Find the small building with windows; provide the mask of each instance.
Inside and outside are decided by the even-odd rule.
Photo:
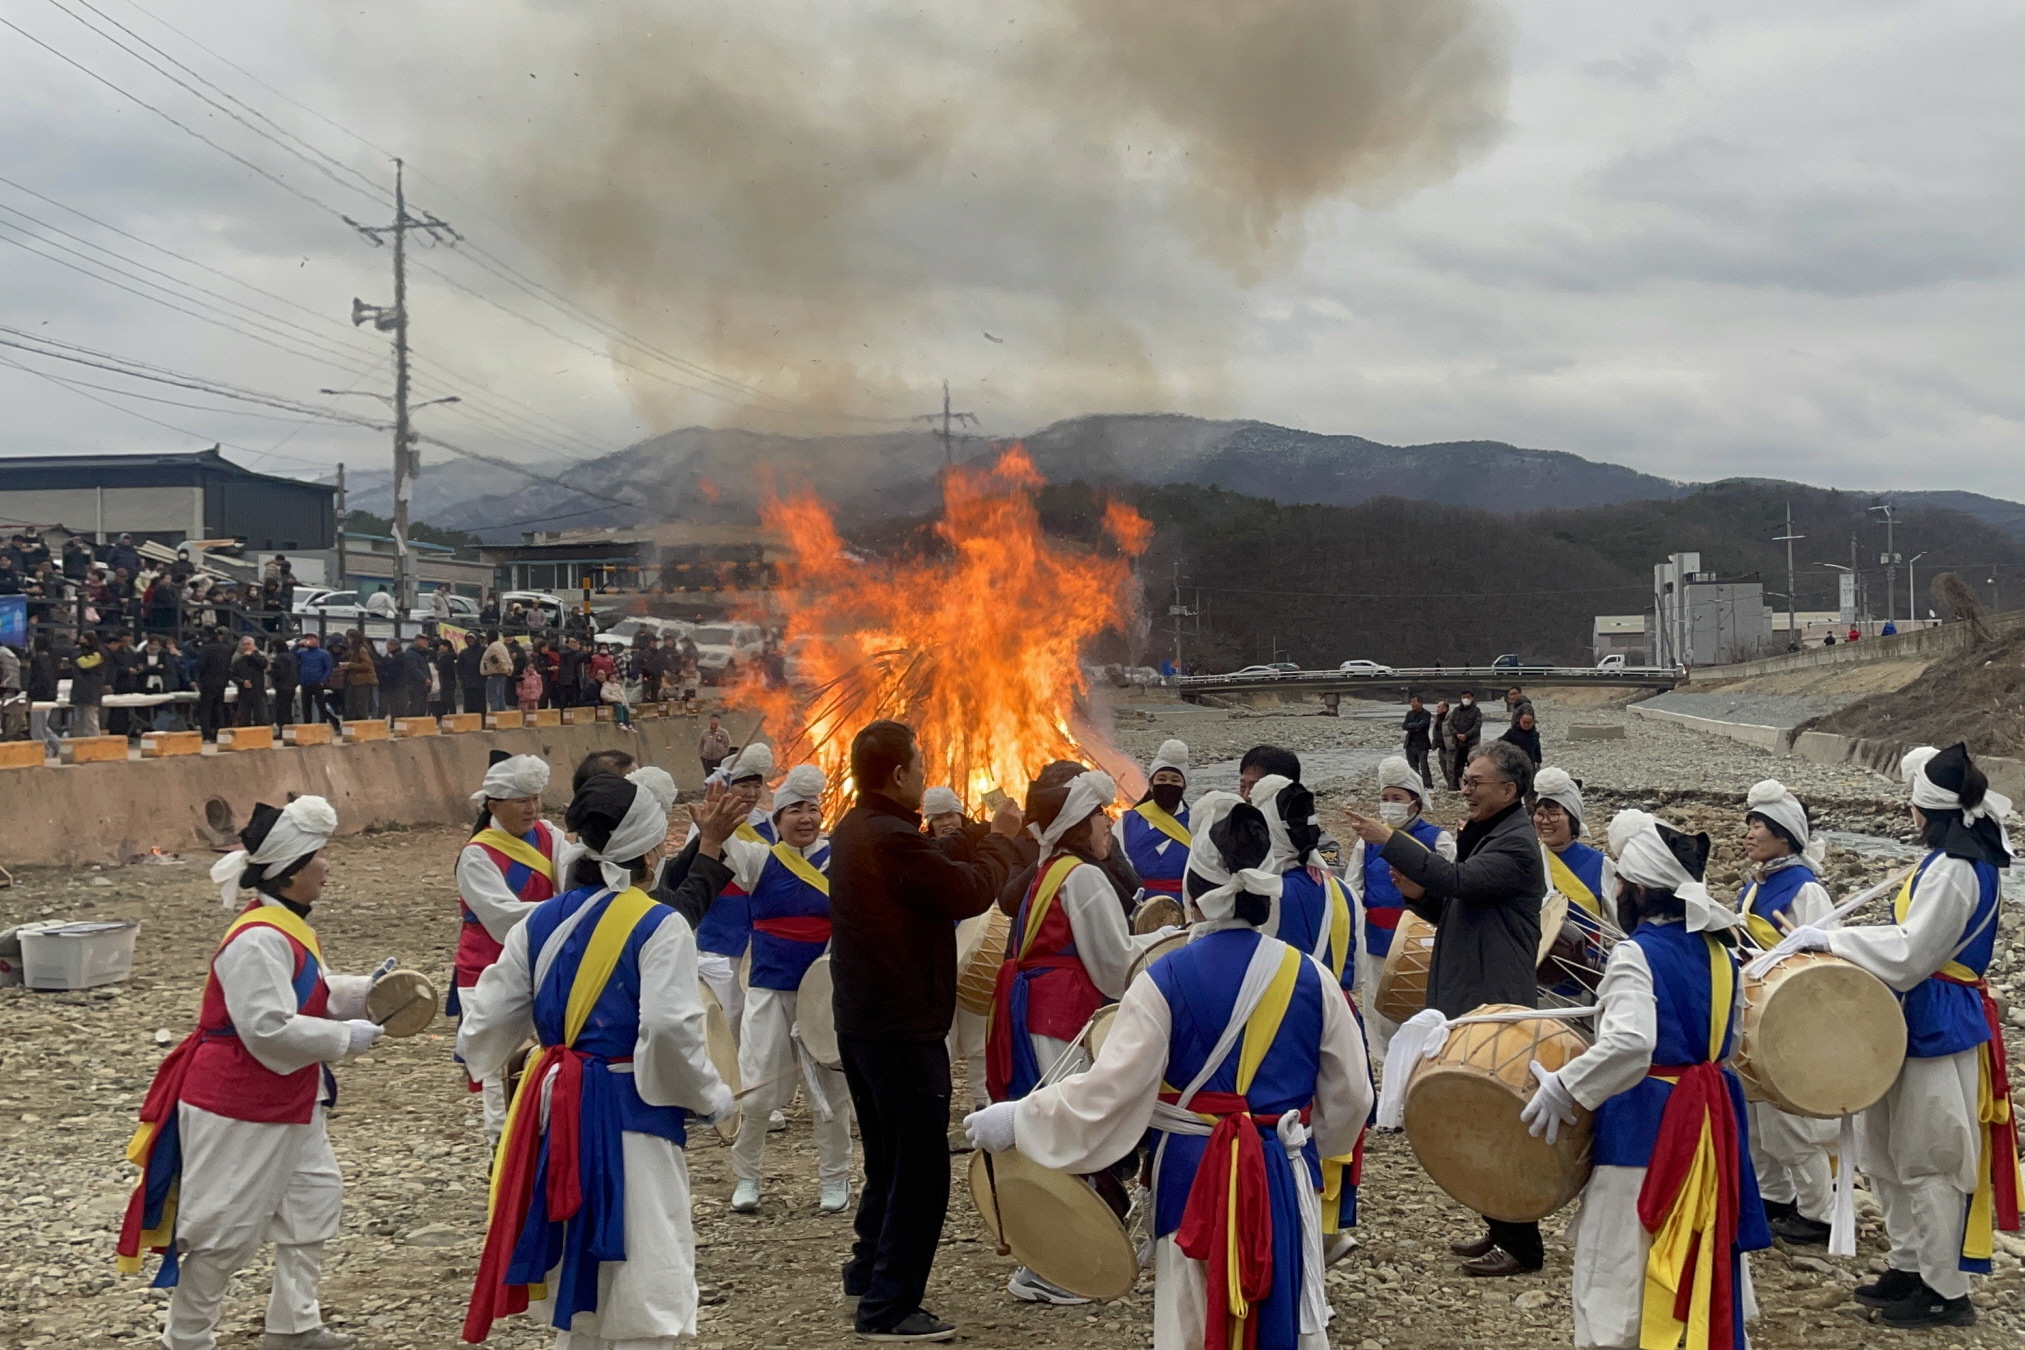
[[[1599,615],[1593,619],[1592,658],[1599,663],[1607,656],[1621,655],[1626,665],[1639,666],[1648,664],[1647,614]]]
[[[333,548],[336,531],[334,486],[259,473],[227,460],[215,446],[196,452],[38,456],[0,459],[0,530],[20,526],[56,527],[99,543],[111,542],[123,533],[172,548],[188,540],[236,540],[250,553],[314,553]]]
[[[566,594],[580,591],[587,578],[594,593],[652,591],[658,580],[657,552],[652,529],[591,529],[530,532],[516,545],[491,545],[480,548],[480,557],[493,573],[493,584],[502,592],[513,590]]]

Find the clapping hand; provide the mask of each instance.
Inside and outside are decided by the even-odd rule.
[[[722,783],[711,783],[706,790],[705,800],[701,804],[692,803],[689,808],[690,819],[699,832],[699,852],[711,857],[719,857],[724,843],[746,818],[747,810],[738,800],[730,795]]]

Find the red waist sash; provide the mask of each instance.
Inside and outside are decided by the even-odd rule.
[[[1712,1225],[1695,1233],[1679,1276],[1672,1317],[1680,1323],[1688,1323],[1699,1263],[1710,1262],[1708,1322],[1709,1350],[1731,1350],[1736,1323],[1733,1255],[1738,1230],[1741,1175],[1739,1141],[1736,1116],[1720,1064],[1708,1062],[1683,1066],[1652,1066],[1649,1076],[1671,1082],[1672,1089],[1661,1117],[1652,1158],[1638,1198],[1640,1224],[1650,1233],[1658,1234],[1679,1204],[1690,1201],[1686,1193],[1706,1127],[1715,1163],[1716,1204]]]
[[[1142,877],[1141,881],[1144,889],[1150,892],[1156,892],[1179,896],[1183,890],[1183,882],[1181,878],[1150,878]]]
[[[829,942],[832,932],[832,924],[829,918],[818,916],[784,916],[767,918],[754,918],[751,923],[754,930],[780,939],[812,943]]]
[[[1249,1315],[1250,1306],[1269,1297],[1274,1283],[1273,1221],[1262,1134],[1276,1131],[1282,1114],[1253,1114],[1245,1097],[1237,1093],[1199,1092],[1188,1102],[1188,1111],[1219,1117],[1209,1136],[1174,1237],[1178,1248],[1186,1255],[1207,1264],[1204,1350],[1248,1350],[1256,1344],[1258,1319]],[[1233,1318],[1242,1324],[1238,1346],[1232,1345]],[[1179,1093],[1162,1092],[1161,1101],[1178,1105]],[[1300,1114],[1305,1123],[1310,1114],[1305,1108]]]

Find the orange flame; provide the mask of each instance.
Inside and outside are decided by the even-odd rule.
[[[1086,687],[1078,656],[1089,639],[1128,622],[1134,607],[1130,558],[1144,551],[1152,526],[1127,504],[1112,502],[1103,523],[1120,553],[1104,555],[1044,538],[1033,496],[1043,481],[1023,447],[1014,445],[987,470],[951,470],[944,479],[944,511],[935,531],[947,548],[946,556],[865,562],[849,555],[826,507],[810,492],[768,499],[761,510],[765,525],[785,536],[794,555],[789,586],[781,593],[798,688],[787,690],[747,689],[744,700],[765,711],[783,765],[812,760],[846,791],[850,739],[880,717],[903,720],[916,729],[930,785],[949,785],[970,808],[995,788],[1017,799],[1033,775],[1050,760],[1091,758],[1071,728],[1075,702]]]

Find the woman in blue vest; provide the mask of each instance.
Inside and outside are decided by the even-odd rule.
[[[1777,780],[1764,780],[1750,788],[1746,801],[1744,851],[1750,864],[1737,903],[1747,942],[1769,951],[1791,930],[1805,925],[1828,926],[1834,902],[1814,871],[1824,843],[1814,838],[1805,805]],[[1825,1245],[1830,1237],[1833,1207],[1832,1176],[1828,1153],[1839,1135],[1836,1122],[1792,1115],[1765,1101],[1751,1103],[1751,1146],[1765,1207],[1774,1234],[1796,1244]]]
[[[824,773],[812,763],[792,768],[775,792],[772,819],[775,842],[763,844],[735,838],[726,843],[726,857],[737,885],[749,895],[751,954],[739,1051],[740,1079],[751,1086],[741,1101],[741,1126],[733,1145],[734,1211],[749,1214],[760,1207],[761,1175],[769,1115],[790,1103],[798,1075],[809,1099],[819,1160],[820,1207],[825,1214],[843,1211],[849,1200],[850,1139],[848,1087],[841,1072],[818,1065],[801,1047],[796,1033],[798,989],[807,970],[829,947],[828,840],[823,836],[821,799],[827,785]]]
[[[1376,986],[1397,927],[1405,912],[1406,901],[1396,885],[1392,868],[1360,838],[1354,841],[1345,859],[1344,878],[1356,904],[1356,987],[1372,1058],[1382,1062],[1398,1024],[1375,1009]],[[1424,782],[1405,756],[1387,756],[1378,767],[1379,796],[1378,817],[1393,828],[1405,831],[1452,862],[1457,851],[1453,834],[1423,817],[1428,795]]]
[[[1548,961],[1549,990],[1565,998],[1588,1001],[1605,965],[1604,932],[1615,933],[1615,922],[1609,917],[1616,891],[1614,868],[1607,854],[1581,841],[1585,813],[1579,783],[1563,769],[1549,766],[1538,771],[1534,785],[1536,800],[1531,817],[1540,842],[1550,888],[1568,901],[1561,933],[1553,942]]]
[[[1088,1174],[1128,1157],[1146,1137],[1153,1143],[1154,1350],[1324,1350],[1330,1311],[1322,1284],[1321,1223],[1316,1197],[1316,1155],[1349,1152],[1370,1110],[1371,1088],[1362,1037],[1332,975],[1306,954],[1259,931],[1272,915],[1281,873],[1264,865],[1273,844],[1262,812],[1227,793],[1211,793],[1196,803],[1196,839],[1188,884],[1199,920],[1187,945],[1154,963],[1128,987],[1102,1050],[1090,1070],[966,1118],[975,1146],[999,1152],[1014,1148],[1048,1167]]]
[[[738,965],[750,943],[749,901],[745,890],[735,882],[721,893],[697,930],[699,976],[718,1001],[736,1042],[742,1029],[745,989]],[[771,748],[761,742],[744,747],[729,766],[716,771],[723,775],[730,795],[744,802],[750,815],[735,837],[750,844],[769,848],[775,839],[771,815],[757,804],[775,767]],[[667,869],[671,873],[683,871],[684,859],[678,856]],[[695,845],[698,834],[693,824],[684,848]]]
[[[1641,811],[1621,811],[1610,824],[1609,839],[1617,858],[1617,923],[1629,935],[1612,948],[1598,992],[1594,1044],[1556,1072],[1531,1064],[1539,1086],[1520,1116],[1534,1133],[1554,1142],[1561,1127],[1575,1122],[1578,1107],[1594,1112],[1594,1168],[1571,1232],[1575,1246],[1572,1275],[1574,1342],[1579,1350],[1630,1350],[1642,1346],[1676,1346],[1686,1333],[1688,1350],[1744,1350],[1743,1322],[1753,1309],[1744,1252],[1770,1246],[1746,1142],[1748,1128],[1741,1082],[1725,1065],[1740,1025],[1741,983],[1731,932],[1738,916],[1711,898],[1702,880],[1711,844],[1706,834],[1684,835]]]
[[[1148,766],[1149,786],[1147,794],[1133,807],[1122,814],[1114,825],[1115,839],[1140,877],[1143,897],[1164,894],[1180,901],[1192,835],[1189,829],[1189,810],[1183,799],[1189,768],[1189,746],[1177,739],[1164,740]]]
[[[1859,1160],[1883,1209],[1890,1250],[1886,1271],[1854,1294],[1893,1327],[1962,1326],[1977,1320],[1969,1298],[1970,1274],[1989,1272],[1994,1228],[2017,1232],[2020,1181],[2003,1038],[1985,977],[1995,949],[2001,903],[2000,872],[2011,865],[2012,850],[2002,822],[2011,809],[1960,743],[1942,751],[1920,746],[1902,759],[1914,824],[1929,851],[1897,895],[1890,923],[1834,929],[1801,927],[1786,940],[1794,950],[1827,950],[1867,969],[1899,992],[1908,1027],[1907,1056],[1900,1076],[1884,1097],[1858,1117]]]

